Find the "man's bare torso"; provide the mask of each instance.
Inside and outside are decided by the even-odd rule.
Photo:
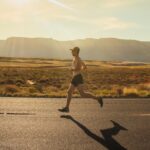
[[[82,69],[82,61],[80,57],[74,57],[72,63],[72,69],[76,69],[74,70],[73,71],[73,76],[74,76],[81,73]]]

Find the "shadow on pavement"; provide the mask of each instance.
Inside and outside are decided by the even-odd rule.
[[[100,130],[103,136],[103,138],[99,136],[98,136],[91,131],[85,126],[73,118],[72,116],[68,115],[62,115],[59,117],[64,118],[70,120],[73,122],[85,132],[85,134],[86,134],[90,137],[96,141],[101,144],[109,150],[127,150],[126,148],[121,145],[114,139],[113,138],[112,136],[116,135],[122,130],[128,130],[117,123],[111,120],[111,122],[112,122],[114,126],[111,128]]]

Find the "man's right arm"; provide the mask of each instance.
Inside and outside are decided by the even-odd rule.
[[[85,63],[81,60],[82,68],[83,70],[87,69],[87,67]]]

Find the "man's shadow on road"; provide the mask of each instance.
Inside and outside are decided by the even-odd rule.
[[[96,141],[101,144],[109,150],[127,150],[127,149],[118,143],[112,136],[116,135],[122,130],[128,130],[117,123],[111,120],[111,122],[112,122],[114,126],[111,128],[100,130],[101,134],[102,132],[103,138],[99,136],[98,136],[91,131],[85,126],[73,118],[72,116],[68,115],[62,115],[59,117],[64,118],[70,120],[73,122],[85,132],[85,134],[86,134],[90,137]]]

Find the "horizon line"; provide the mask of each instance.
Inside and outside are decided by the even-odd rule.
[[[38,37],[33,37],[19,36],[11,36],[9,37],[8,37],[4,39],[0,39],[0,40],[4,41],[11,38],[22,38],[35,39],[39,39],[37,38],[41,39],[39,38],[44,39],[52,39],[56,41],[65,41],[63,42],[68,41],[74,41],[78,40],[93,39],[97,40],[102,39],[111,39],[126,40],[141,41],[142,42],[150,42],[150,39],[149,41],[147,40],[143,40],[133,39],[125,38],[111,37],[107,36],[109,37],[102,37],[98,38],[90,37],[80,38],[72,39],[64,40],[60,40],[50,37],[40,37],[36,36]]]

